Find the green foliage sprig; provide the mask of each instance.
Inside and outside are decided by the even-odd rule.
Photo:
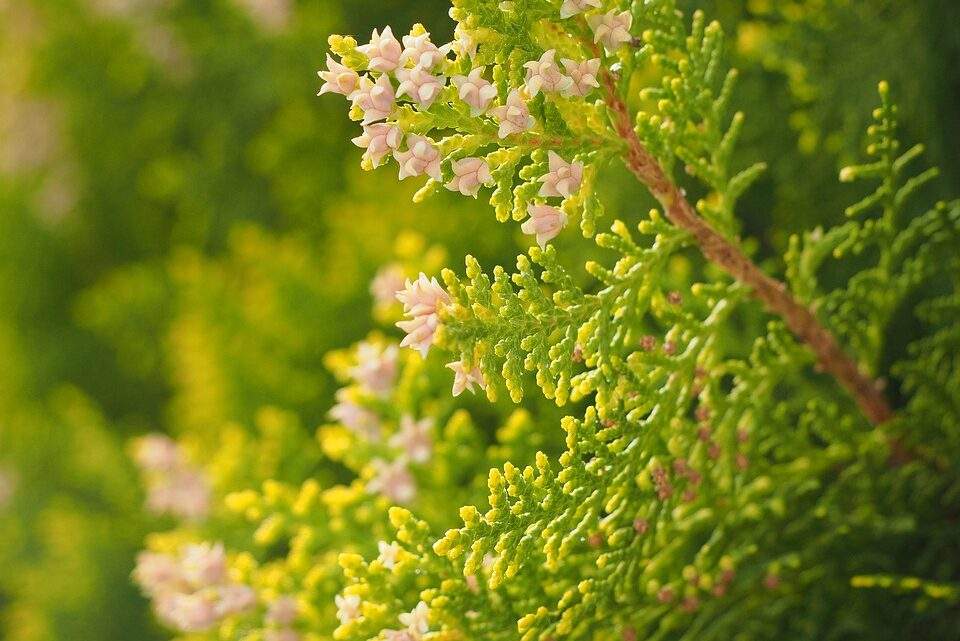
[[[345,385],[319,437],[324,460],[343,467],[346,479],[324,488],[314,477],[233,492],[222,501],[247,523],[209,523],[199,535],[180,527],[157,552],[176,568],[171,585],[141,581],[168,623],[212,638],[431,641],[470,639],[676,639],[899,638],[909,617],[932,639],[955,631],[957,457],[957,331],[947,319],[956,306],[957,204],[943,203],[915,216],[908,205],[935,173],[905,174],[918,151],[899,152],[894,107],[884,84],[868,151],[875,161],[845,169],[840,178],[880,178],[880,189],[848,210],[848,223],[792,241],[786,274],[795,291],[762,271],[739,244],[735,204],[764,166],[732,169],[732,150],[745,122],[742,115],[726,116],[736,74],[722,72],[722,30],[698,12],[688,23],[672,1],[610,2],[599,0],[465,0],[454,4],[457,40],[437,47],[419,25],[399,42],[390,28],[374,31],[369,45],[334,36],[322,90],[350,97],[367,169],[396,159],[402,177],[425,176],[417,201],[442,187],[474,197],[487,186],[499,221],[518,220],[539,245],[518,258],[514,274],[467,257],[465,273],[406,279],[396,297],[403,306],[404,351],[378,336],[328,361]],[[452,369],[454,397],[468,390],[530,403],[533,385],[558,406],[576,406],[560,422],[564,439],[551,453],[548,425],[535,425],[521,409],[497,435],[501,445],[487,448],[472,419],[435,386],[448,380]],[[659,206],[634,226],[616,219],[607,233],[597,233],[601,178],[619,158]],[[887,365],[895,319],[910,300],[921,300],[922,328],[895,367]],[[576,214],[601,257],[574,269],[557,237]],[[875,380],[902,375],[904,400],[894,408]],[[848,257],[850,274],[839,284],[824,282],[822,266]],[[243,608],[224,609],[225,591],[238,583],[252,591]],[[183,599],[200,600],[213,613],[194,627]],[[204,584],[192,575],[197,557],[223,570]],[[276,611],[284,594],[298,605],[285,620]],[[230,534],[226,547],[194,544]],[[180,598],[167,610],[166,589]]]

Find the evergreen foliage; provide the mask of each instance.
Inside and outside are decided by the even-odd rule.
[[[167,638],[195,641],[683,639],[950,639],[958,628],[957,511],[960,200],[947,201],[957,176],[948,96],[957,44],[951,3],[635,0],[454,0],[454,42],[435,51],[421,25],[371,50],[365,38],[331,37],[344,82],[385,79],[397,95],[357,140],[368,176],[342,167],[351,127],[328,96],[311,102],[309,75],[330,29],[369,29],[370,14],[430,25],[439,46],[444,1],[383,9],[363,2],[26,0],[0,7],[0,61],[14,61],[0,89],[0,630],[17,640]],[[33,95],[27,111],[60,133],[51,151],[6,98],[22,84]],[[353,96],[349,117],[362,121],[384,103]],[[27,161],[8,161],[10,141],[31,140]],[[871,114],[876,74],[889,77]],[[378,330],[368,333],[368,284]],[[865,160],[856,130],[868,125]],[[927,151],[944,173],[920,165]]]
[[[419,24],[401,44],[388,29],[375,32],[369,46],[335,35],[323,89],[352,98],[351,118],[364,121],[364,169],[395,157],[402,177],[426,176],[415,202],[443,188],[473,196],[485,185],[498,221],[520,221],[539,244],[517,258],[513,274],[498,266],[488,273],[469,255],[463,275],[443,269],[441,283],[422,274],[399,293],[406,319],[398,324],[421,357],[376,337],[328,360],[346,386],[319,437],[324,459],[352,470],[351,481],[324,488],[315,474],[299,487],[273,482],[224,497],[224,504],[251,523],[229,548],[232,578],[255,588],[260,599],[239,613],[213,614],[202,626],[166,613],[172,626],[229,638],[442,639],[716,639],[948,637],[957,624],[952,505],[957,496],[956,405],[956,279],[960,206],[942,201],[927,211],[915,204],[936,170],[910,172],[923,148],[902,149],[897,136],[897,111],[883,82],[867,148],[870,161],[843,169],[842,181],[877,180],[877,189],[846,210],[847,222],[792,238],[785,262],[789,288],[763,273],[740,247],[736,203],[765,167],[730,165],[745,115],[727,115],[737,73],[723,71],[723,29],[697,11],[688,21],[671,0],[619,4],[581,0],[455,1],[456,41],[438,50]],[[444,353],[455,373],[454,394],[483,387],[489,401],[528,402],[535,390],[565,410],[559,456],[533,443],[552,430],[514,413],[484,456],[484,438],[436,386]],[[633,223],[614,219],[609,232],[597,233],[605,207],[596,188],[621,160],[659,205]],[[582,269],[559,241],[569,218],[599,247]],[[192,590],[216,613],[223,586],[161,586],[141,579],[164,617],[166,590]],[[916,308],[924,324],[901,354],[894,354],[897,318]],[[875,379],[902,381],[897,408],[891,410]],[[279,623],[270,604],[294,594],[297,615]],[[226,540],[222,525],[204,534]],[[460,525],[448,527],[458,505]]]

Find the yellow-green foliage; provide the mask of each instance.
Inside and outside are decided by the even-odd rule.
[[[3,634],[7,638],[28,641],[49,641],[68,638],[79,628],[92,638],[122,638],[129,629],[150,630],[149,619],[140,608],[119,606],[136,602],[134,592],[124,589],[130,570],[130,561],[148,528],[137,517],[141,499],[134,470],[123,452],[122,442],[90,400],[75,388],[62,388],[45,400],[6,414],[2,437],[4,494],[0,516],[0,562],[3,568],[0,585],[4,598]]]
[[[913,199],[936,171],[910,172],[921,148],[900,149],[896,109],[883,82],[868,135],[869,162],[842,170],[841,180],[880,179],[876,192],[846,210],[849,222],[792,240],[786,272],[799,297],[817,311],[863,368],[879,378],[903,373],[903,401],[889,422],[875,427],[833,381],[815,370],[813,354],[750,298],[748,288],[717,272],[690,251],[695,242],[656,210],[597,234],[597,179],[628,152],[601,99],[526,93],[532,124],[502,137],[490,116],[473,115],[458,93],[447,88],[435,102],[404,101],[385,117],[405,136],[427,135],[440,165],[417,195],[417,202],[441,187],[457,189],[457,163],[470,156],[490,169],[491,206],[501,222],[520,219],[551,195],[537,192],[548,171],[545,149],[588,165],[562,205],[600,249],[586,264],[550,237],[517,258],[515,274],[496,266],[489,276],[471,255],[463,275],[444,269],[443,286],[422,276],[404,288],[407,340],[428,354],[425,360],[377,335],[326,360],[342,383],[329,423],[318,430],[323,465],[344,467],[344,481],[326,486],[317,471],[297,485],[272,481],[228,495],[223,503],[250,524],[242,532],[215,525],[201,535],[230,545],[233,576],[257,589],[258,604],[199,627],[211,638],[455,639],[709,639],[842,638],[850,632],[895,640],[919,624],[925,638],[939,638],[957,625],[950,504],[958,496],[955,329],[944,319],[955,306],[960,207],[955,200],[915,211]],[[745,117],[725,115],[737,74],[722,72],[723,28],[697,11],[688,21],[671,0],[603,4],[597,11],[626,9],[638,35],[601,54],[578,17],[563,23],[554,16],[561,2],[463,0],[453,3],[460,49],[442,68],[451,75],[488,64],[501,102],[524,80],[524,65],[553,47],[576,59],[597,54],[607,66],[604,91],[623,92],[636,112],[635,132],[672,178],[700,197],[696,210],[736,243],[736,205],[763,165],[736,171],[730,163]],[[548,448],[556,427],[518,409],[493,436],[442,390],[447,359],[461,382],[480,386],[497,409],[539,393],[565,409],[559,455]],[[372,61],[351,38],[333,37],[330,47],[357,72]],[[906,349],[898,347],[896,318],[921,302],[922,319]],[[278,623],[269,605],[283,594],[295,594],[299,615]],[[143,581],[161,612],[164,594]],[[367,107],[357,98],[350,116],[359,121]],[[191,630],[190,620],[172,618],[173,627]],[[462,39],[480,43],[475,57]]]
[[[404,627],[421,601],[429,611],[427,640],[953,638],[957,625],[956,520],[960,361],[956,202],[929,198],[955,196],[957,129],[955,107],[958,8],[948,1],[728,0],[666,2],[602,2],[633,11],[636,48],[618,51],[620,80],[644,141],[684,186],[704,216],[779,273],[885,387],[898,413],[882,433],[871,428],[779,323],[708,266],[623,171],[600,97],[533,101],[541,137],[499,147],[494,123],[471,117],[450,87],[431,111],[404,104],[399,118],[410,130],[443,138],[445,181],[456,159],[483,152],[495,182],[479,201],[450,197],[439,184],[395,183],[394,168],[363,175],[346,110],[331,97],[314,98],[328,34],[393,24],[398,38],[418,19],[442,42],[453,32],[446,2],[372,4],[340,1],[24,0],[0,4],[0,422],[0,636],[21,641],[170,638],[129,579],[140,546],[175,556],[202,540],[226,545],[230,584],[252,586],[257,605],[183,639],[274,641],[377,638]],[[522,64],[554,46],[567,56],[581,52],[555,24],[560,0],[456,0],[452,16],[481,44],[477,61],[457,60],[451,74],[484,63],[500,94],[524,81]],[[401,349],[397,382],[386,399],[356,381],[357,340],[393,346],[402,306],[384,296],[372,302],[380,331],[369,334],[372,278],[439,274],[469,255],[466,269],[442,273],[453,300],[427,361]],[[144,432],[174,433],[184,460],[209,483],[211,508],[201,520],[148,515],[130,457]],[[535,249],[518,227],[547,167],[546,147],[587,163],[581,191],[557,203],[574,224],[544,250]],[[402,508],[374,488],[383,466],[407,456],[395,438],[407,418],[429,421],[430,459],[403,463],[417,489]],[[375,414],[382,439],[372,440],[327,414],[341,386],[346,399]],[[449,360],[480,365],[487,390],[451,399]],[[862,165],[860,131],[871,122],[875,81],[888,77],[904,111],[896,113],[886,88]],[[296,619],[283,624],[270,618],[270,605],[289,595],[296,601]],[[362,618],[340,626],[336,598],[357,597]],[[897,147],[902,140],[922,140],[944,179],[918,166],[919,147]],[[357,67],[364,61],[347,39],[332,41]],[[726,60],[740,68],[736,92],[727,75]],[[876,188],[841,222],[844,207]]]

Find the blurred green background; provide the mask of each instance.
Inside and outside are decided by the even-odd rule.
[[[444,0],[0,0],[0,636],[17,641],[163,638],[128,579],[134,553],[157,520],[146,517],[124,442],[147,431],[200,432],[233,422],[248,426],[259,408],[269,405],[292,411],[311,429],[330,405],[334,384],[322,366],[323,353],[363,336],[371,328],[369,284],[378,268],[392,259],[398,234],[413,229],[426,243],[445,246],[452,267],[469,251],[485,263],[509,264],[526,242],[515,225],[498,225],[484,202],[442,195],[420,206],[410,202],[415,185],[398,183],[391,169],[363,176],[343,100],[315,97],[329,33],[368,34],[373,27],[391,23],[399,33],[420,21],[442,42],[453,32]],[[960,192],[960,4],[953,0],[688,0],[725,23],[732,62],[744,72],[737,100],[748,116],[742,160],[766,159],[772,170],[742,203],[744,227],[773,271],[790,232],[837,220],[854,193],[836,182],[836,170],[858,152],[879,79],[889,79],[902,106],[906,141],[927,143],[945,192]],[[625,180],[608,186],[611,212],[634,207],[638,187]]]

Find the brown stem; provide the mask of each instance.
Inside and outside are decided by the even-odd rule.
[[[617,90],[615,80],[608,72],[602,78],[607,103],[612,112],[615,129],[628,146],[625,162],[631,172],[643,183],[662,206],[666,217],[675,225],[692,234],[705,257],[720,267],[738,281],[747,285],[768,310],[780,316],[792,332],[812,349],[821,368],[836,378],[855,400],[868,419],[875,424],[885,423],[892,415],[892,411],[876,383],[862,372],[856,362],[846,354],[830,331],[820,323],[813,312],[794,298],[785,284],[765,274],[734,244],[719,233],[695,211],[679,188],[670,179],[656,160],[639,140],[627,107]]]

